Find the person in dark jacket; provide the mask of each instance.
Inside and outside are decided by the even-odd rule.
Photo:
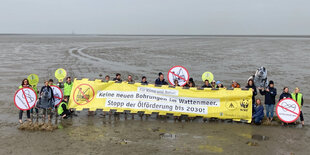
[[[194,78],[189,78],[189,80],[187,81],[185,86],[183,87],[195,87],[195,83],[193,79]]]
[[[252,116],[252,118],[255,124],[260,125],[262,120],[264,116],[264,108],[261,104],[261,100],[260,99],[256,99],[256,105],[254,113]]]
[[[113,80],[113,81],[118,82],[122,82],[121,75],[120,73],[116,73],[116,76]]]
[[[280,96],[279,101],[283,99],[290,98],[292,98],[291,94],[289,92],[289,88],[288,87],[284,87],[283,90],[283,92]]]
[[[269,84],[267,88],[266,89],[262,88],[259,89],[261,95],[265,95],[265,101],[266,111],[267,121],[271,121],[270,122],[273,120],[274,108],[275,102],[275,98],[277,94],[277,91],[275,87],[274,89],[274,83],[271,79],[271,81],[269,81]]]
[[[257,94],[256,85],[255,87],[253,79],[250,79],[247,84],[246,88],[250,88],[249,89],[251,88],[253,93],[252,98],[252,113],[254,114],[255,101],[255,97]]]
[[[48,115],[48,119],[50,122],[51,118],[51,111],[54,105],[54,101],[55,102],[52,88],[48,85],[48,81],[45,81],[44,83],[45,85],[41,88],[40,95],[40,101],[39,108],[42,108],[43,110],[43,120],[45,120],[45,116]]]
[[[159,76],[155,81],[155,85],[167,85],[169,84],[165,81],[163,73],[160,72],[158,75]]]
[[[146,76],[143,76],[141,82],[141,84],[148,84],[148,82]]]
[[[203,86],[200,88],[212,88],[212,87],[209,82],[210,81],[206,79],[204,82],[205,82]]]

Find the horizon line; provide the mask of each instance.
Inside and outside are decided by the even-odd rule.
[[[280,35],[262,34],[258,35],[259,34],[250,34],[246,35],[240,34],[103,34],[97,33],[99,34],[87,33],[0,33],[0,35],[55,35],[78,36],[200,36],[219,37],[301,37],[306,38],[310,37],[310,35],[290,35],[286,34]]]

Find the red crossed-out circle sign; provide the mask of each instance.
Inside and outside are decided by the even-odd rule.
[[[298,118],[300,114],[300,108],[298,104],[295,100],[288,98],[287,99],[283,99],[279,101],[276,107],[276,113],[279,119],[284,122],[286,123],[290,123],[295,122]]]
[[[57,106],[62,102],[63,98],[63,93],[59,87],[53,85],[49,86],[52,88],[55,102],[54,105],[55,106]]]
[[[167,75],[169,83],[172,85],[176,85],[174,83],[175,78],[176,79],[178,80],[178,84],[181,86],[187,85],[186,84],[186,83],[189,79],[189,75],[188,71],[185,67],[181,66],[175,66],[173,67],[169,70]]]
[[[37,96],[35,91],[32,88],[26,87],[22,88],[19,88],[21,89],[17,90],[14,96],[14,103],[17,108],[21,110],[29,110],[35,106],[37,100]]]
[[[76,104],[81,105],[85,105],[92,101],[95,95],[95,91],[94,91],[93,87],[92,87],[88,84],[81,84],[79,85],[78,85],[74,91],[73,95],[73,99]]]

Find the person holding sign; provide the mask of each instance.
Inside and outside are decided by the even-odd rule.
[[[297,87],[296,86],[294,93],[291,94],[293,100],[295,100],[298,104],[300,108],[300,120],[302,124],[303,126],[304,124],[304,120],[302,111],[303,101],[303,96],[300,92],[299,94],[300,89]]]
[[[291,94],[289,92],[289,88],[288,87],[284,87],[283,90],[283,92],[280,96],[279,101],[283,99],[290,98],[292,98]]]
[[[241,87],[239,83],[234,80],[232,82],[231,88],[240,88]]]
[[[204,82],[204,85],[200,88],[212,88],[212,86],[210,84],[208,79],[207,78]]]
[[[19,87],[19,89],[22,88],[31,88],[31,84],[30,86],[29,81],[28,79],[24,79]],[[22,123],[23,110],[20,110],[19,115],[19,123]],[[30,121],[31,121],[30,116],[30,110],[25,111],[27,112],[27,120]]]
[[[260,99],[256,99],[256,105],[253,116],[252,117],[253,120],[256,125],[260,125],[262,120],[264,116],[264,108],[261,104],[261,100]]]
[[[147,86],[148,82],[146,76],[143,76],[141,82],[141,84],[146,84]]]
[[[67,97],[68,99],[69,102],[71,92],[72,90],[73,82],[71,82],[71,77],[68,77],[67,76],[66,81],[64,84],[64,97]]]
[[[265,95],[265,101],[266,111],[267,121],[270,121],[270,123],[273,119],[274,110],[275,102],[275,98],[277,94],[277,91],[275,87],[274,89],[274,83],[272,80],[269,82],[269,86],[265,89],[263,88],[259,88],[260,93],[261,95]]]
[[[120,73],[116,73],[116,76],[113,80],[113,81],[118,82],[122,82],[121,75]]]
[[[157,75],[159,76],[155,81],[155,85],[167,85],[169,84],[165,81],[164,76],[162,72],[161,72]]]
[[[132,75],[128,75],[128,77],[127,82],[129,83],[133,83],[136,82],[132,79]]]

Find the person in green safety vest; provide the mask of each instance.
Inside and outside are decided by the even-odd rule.
[[[71,114],[73,112],[68,109],[68,102],[67,104],[68,99],[66,96],[63,101],[59,104],[59,106],[57,110],[58,114],[59,115],[63,118],[65,119],[69,117]]]
[[[69,102],[71,92],[72,90],[73,82],[71,82],[71,77],[68,77],[67,76],[66,81],[64,84],[64,97],[67,97],[68,99]]]
[[[300,92],[299,94],[300,90],[298,87],[296,87],[294,93],[291,94],[293,100],[294,100],[299,104],[300,110],[300,120],[302,124],[303,126],[304,124],[304,120],[302,111],[303,101],[303,96]]]

